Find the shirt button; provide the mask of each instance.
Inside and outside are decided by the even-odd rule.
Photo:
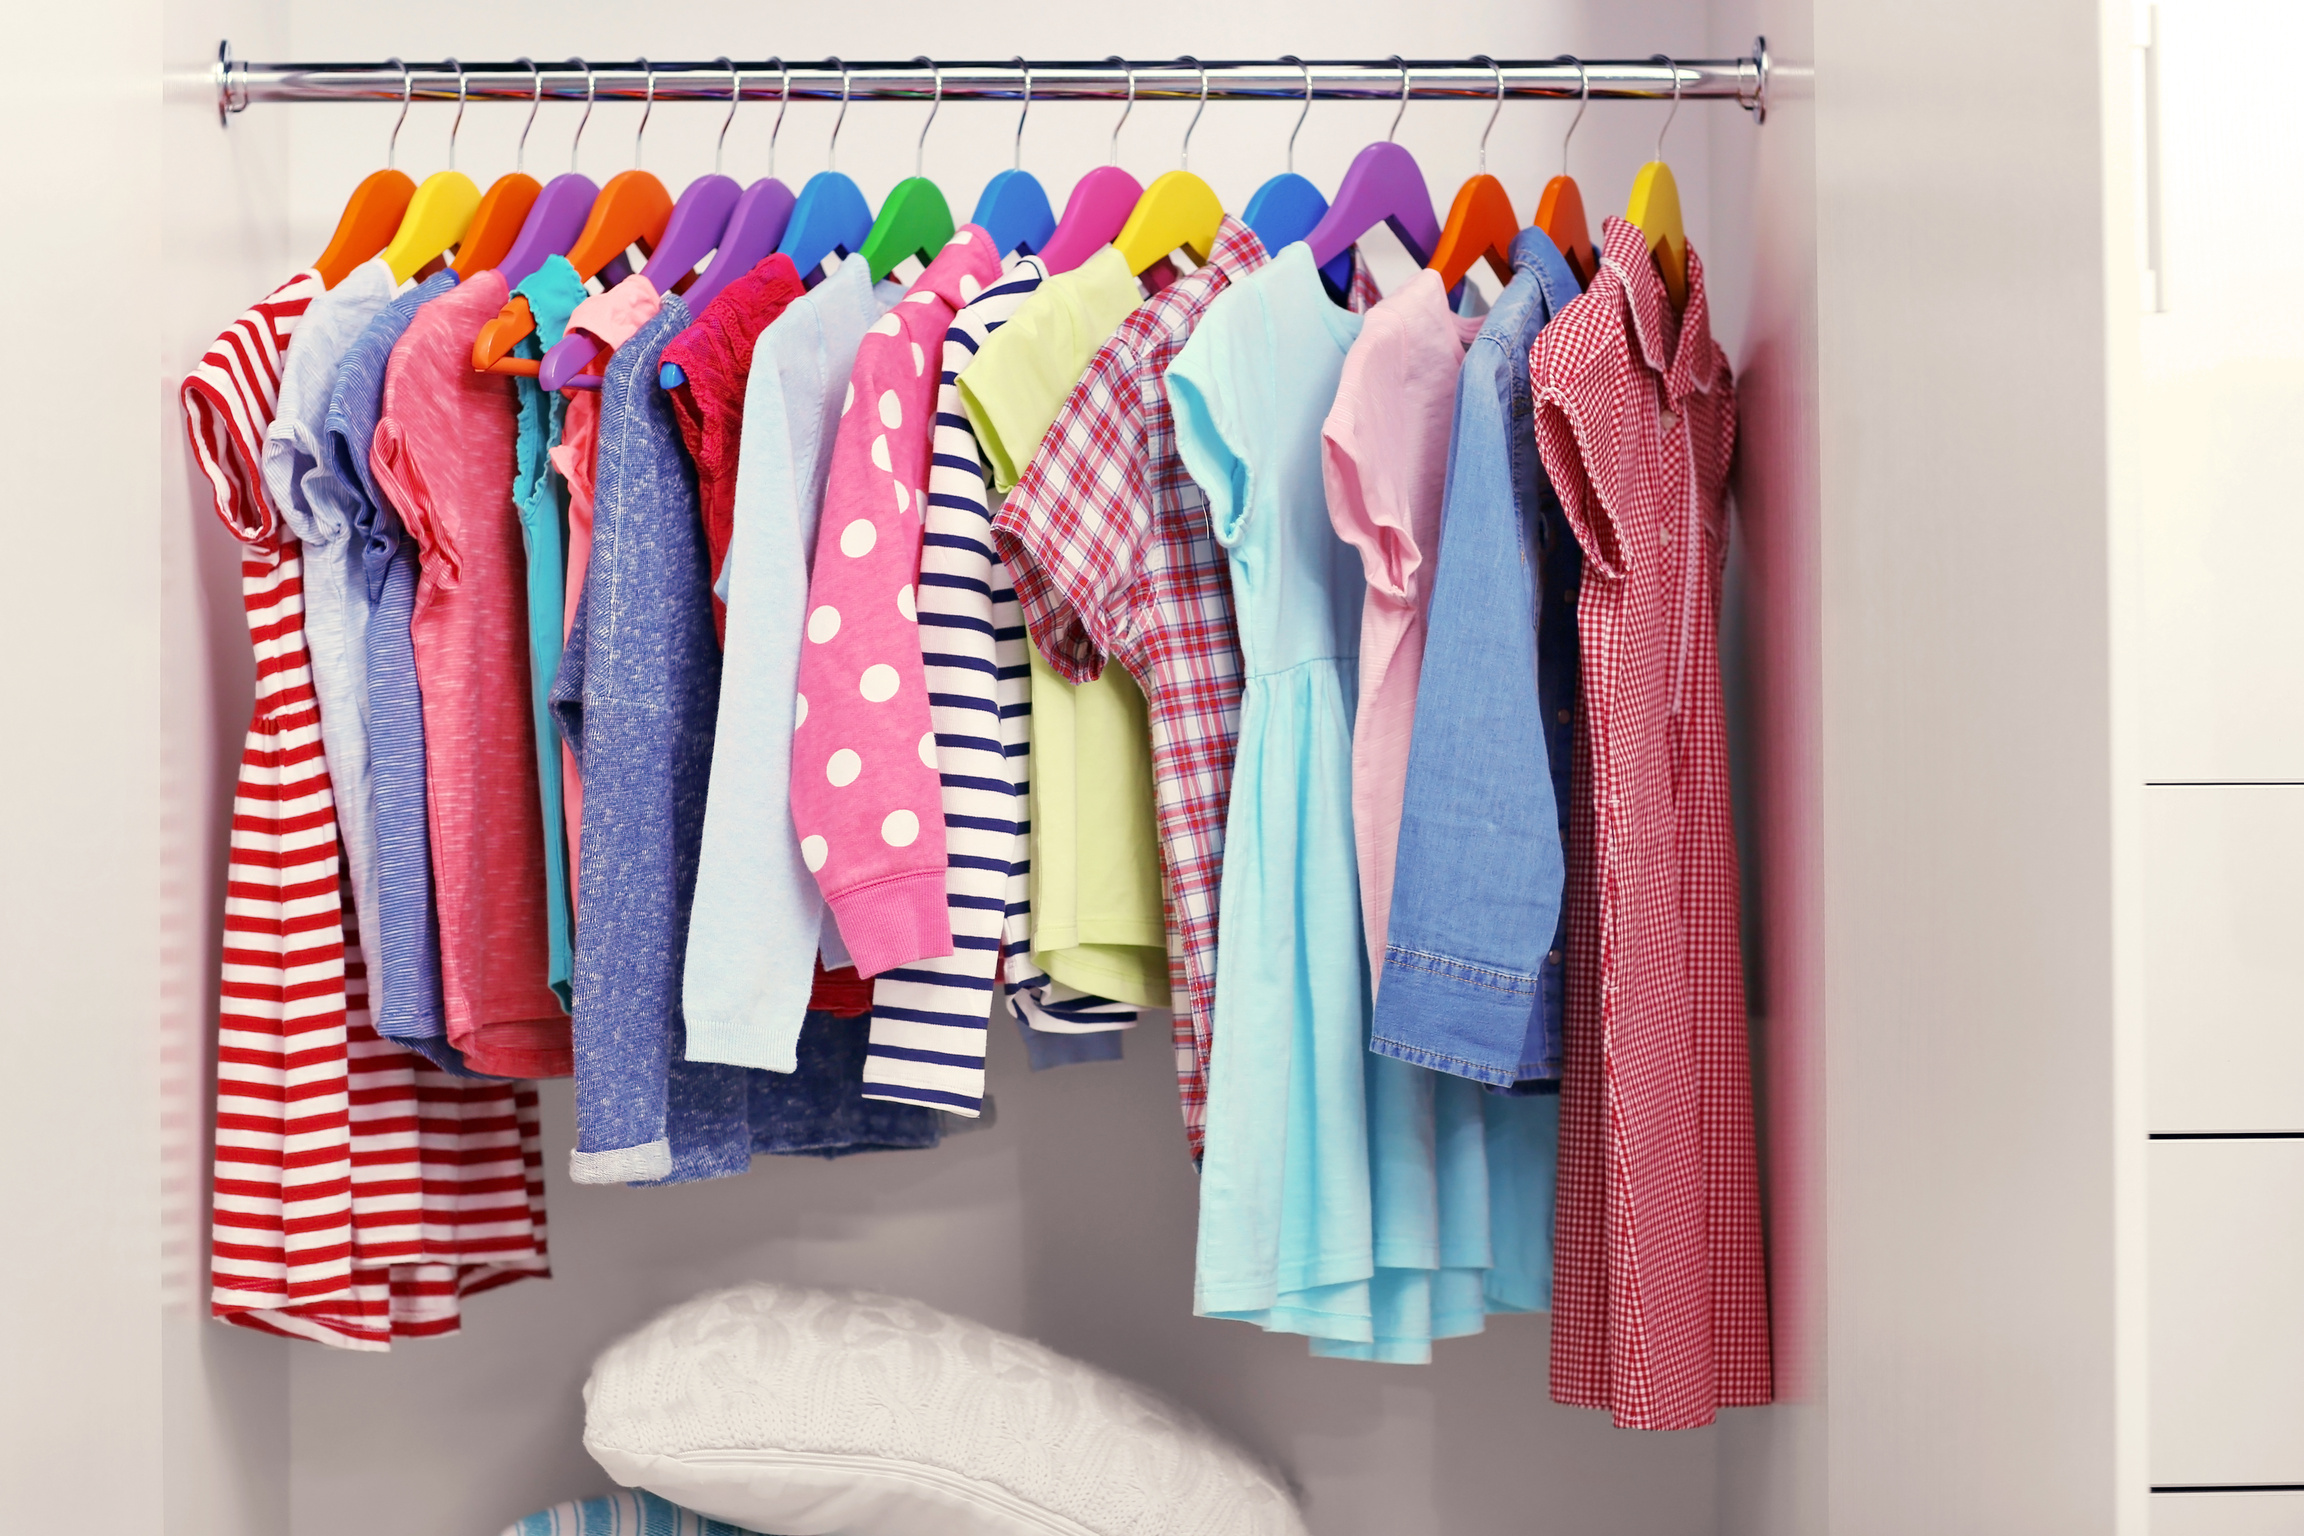
[[[1548,958],[1548,963],[1556,965],[1560,963],[1561,959],[1560,951],[1556,950],[1549,951]]]
[[[1679,417],[1668,407],[1660,409],[1658,420],[1660,429],[1667,432],[1673,430],[1679,424]]]
[[[1566,724],[1571,721],[1571,712],[1566,707],[1556,710],[1556,718],[1559,723]]]
[[[1673,529],[1670,523],[1666,523],[1661,527],[1659,536],[1662,544],[1668,547],[1673,543]]]

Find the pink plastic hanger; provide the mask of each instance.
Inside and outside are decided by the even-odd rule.
[[[1088,172],[1074,187],[1055,230],[1040,254],[1051,275],[1072,270],[1109,244],[1121,231],[1142,195],[1142,185],[1117,165],[1119,133],[1132,111],[1135,95],[1134,72],[1118,55],[1107,60],[1127,69],[1127,105],[1112,132],[1111,163]]]
[[[1391,139],[1404,113],[1410,87],[1409,70],[1397,54],[1390,60],[1401,70],[1401,103],[1385,141],[1370,145],[1355,157],[1331,206],[1307,238],[1316,265],[1327,266],[1379,223],[1388,224],[1420,266],[1428,262],[1439,242],[1440,229],[1421,170],[1411,155]]]

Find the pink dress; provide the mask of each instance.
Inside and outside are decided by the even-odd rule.
[[[1358,709],[1353,743],[1352,792],[1357,861],[1372,985],[1381,976],[1410,743],[1426,633],[1426,614],[1439,535],[1457,378],[1467,347],[1479,331],[1480,319],[1452,314],[1438,274],[1427,270],[1371,309],[1345,360],[1336,398],[1323,427],[1322,459],[1330,516],[1338,535],[1360,552],[1366,584],[1361,624]]]
[[[953,951],[946,892],[946,833],[916,606],[934,398],[946,331],[955,312],[997,278],[1001,266],[988,236],[971,224],[957,231],[903,299],[868,330],[853,366],[832,453],[810,584],[798,683],[790,795],[803,858],[835,915],[858,974],[868,976]]]

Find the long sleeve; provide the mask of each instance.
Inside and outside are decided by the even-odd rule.
[[[999,271],[989,240],[971,225],[957,233],[901,304],[874,323],[859,349],[835,442],[810,587],[795,711],[791,803],[804,857],[835,916],[859,974],[868,976],[953,950],[945,893],[945,831],[917,622],[916,595],[936,373],[931,367],[962,293],[980,291]]]
[[[804,860],[789,805],[796,694],[814,533],[834,412],[873,301],[861,273],[841,272],[792,306],[760,340],[748,382],[729,545],[722,575],[727,585],[727,627],[717,731],[683,983],[689,1058],[793,1072],[826,913],[822,896]]]

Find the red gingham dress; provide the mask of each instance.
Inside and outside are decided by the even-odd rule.
[[[1640,230],[1612,217],[1594,283],[1540,332],[1530,358],[1540,454],[1584,551],[1579,610],[1583,711],[1576,724],[1567,893],[1569,957],[1551,1368],[1554,1400],[1609,1411],[1620,1426],[1666,1430],[1708,1424],[1718,1406],[1768,1403],[1772,1392],[1766,1282],[1755,1158],[1717,625],[1728,532],[1724,497],[1736,430],[1728,361],[1711,336],[1701,264],[1691,249],[1686,313],[1676,319]]]

